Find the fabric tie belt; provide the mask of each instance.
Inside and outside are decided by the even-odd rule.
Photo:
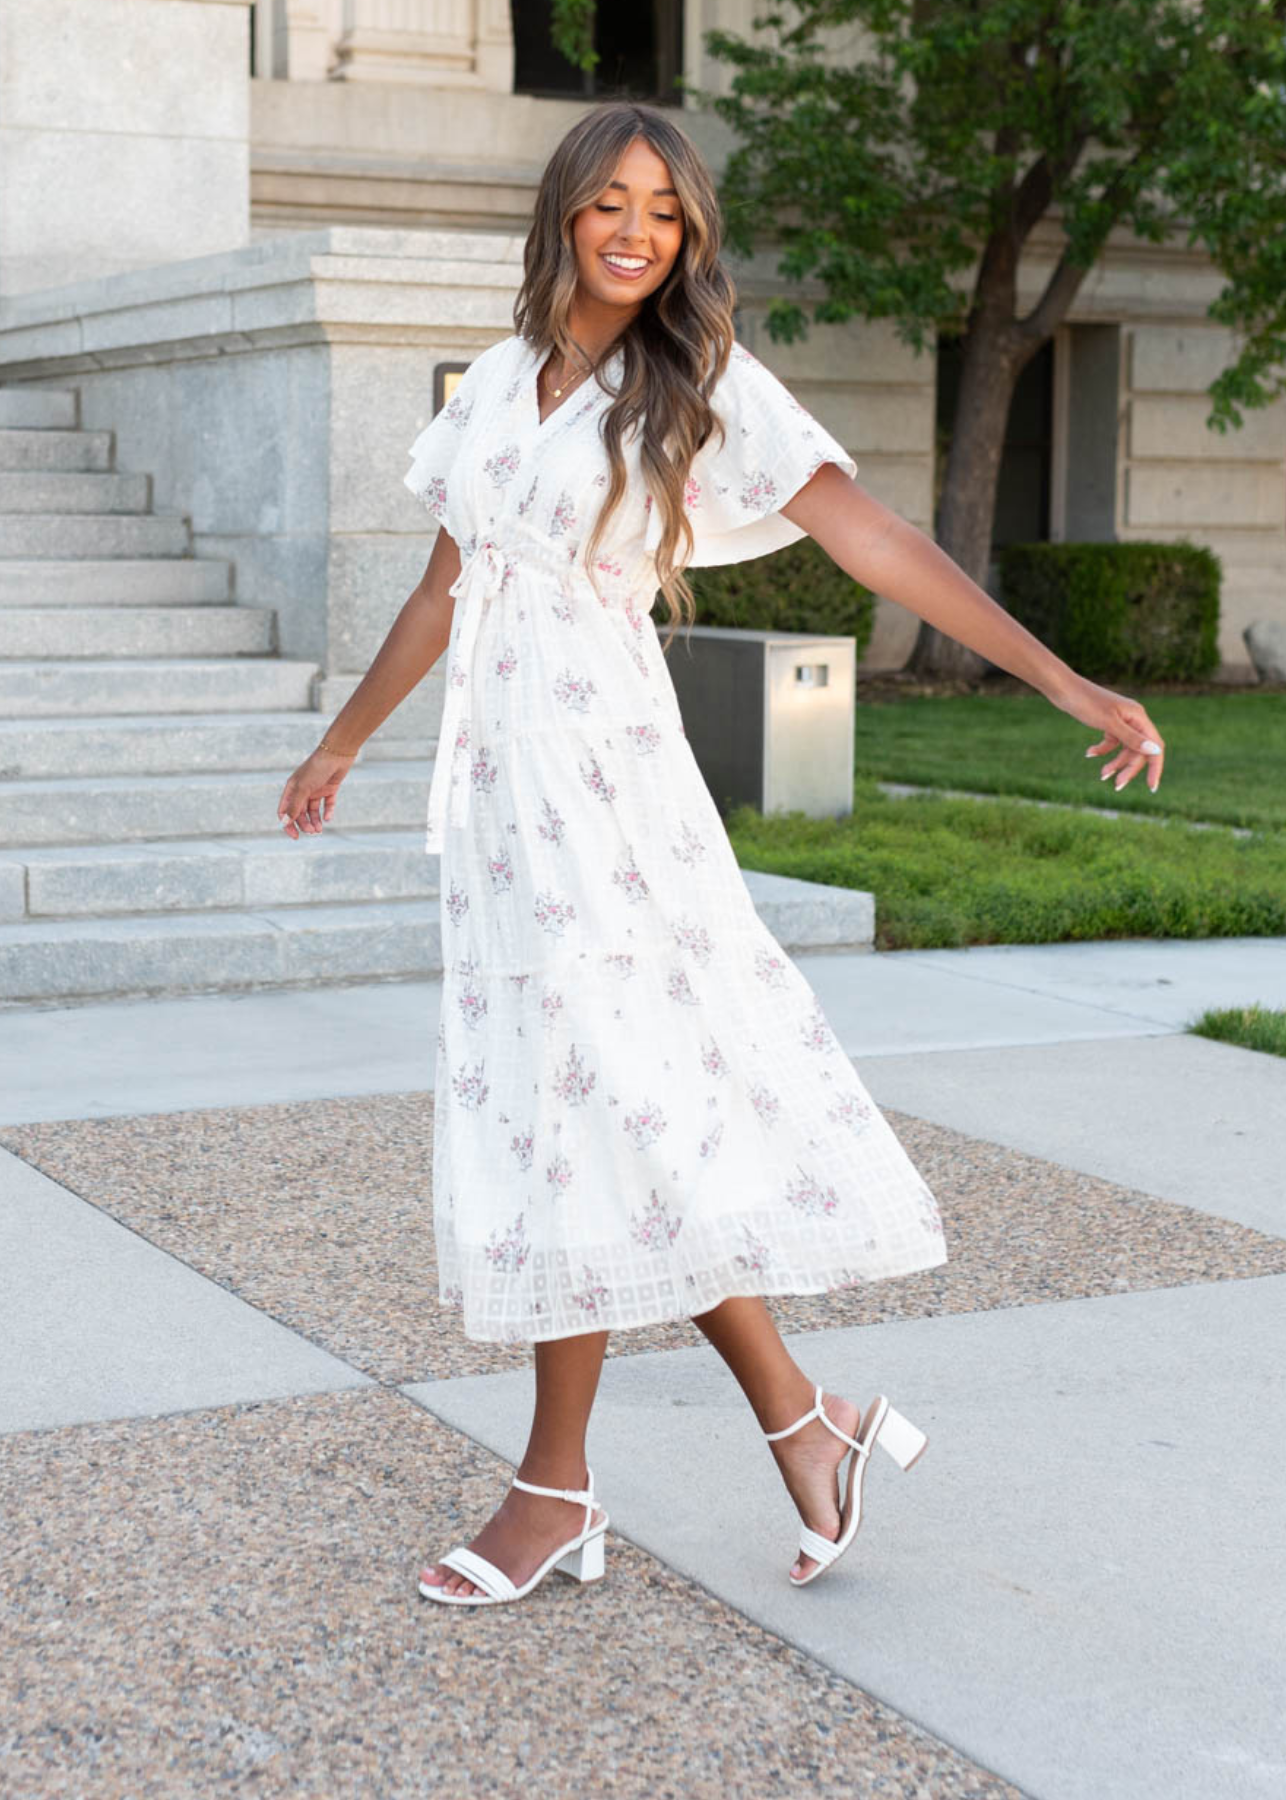
[[[471,791],[471,692],[476,694],[478,685],[474,661],[481,622],[491,598],[498,593],[513,571],[513,561],[492,539],[483,540],[462,563],[461,572],[449,590],[455,601],[451,650],[446,679],[442,717],[429,794],[425,849],[428,854],[442,850],[445,824],[462,825],[467,821]]]

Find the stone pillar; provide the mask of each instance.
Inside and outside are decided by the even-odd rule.
[[[413,232],[336,226],[268,238],[237,251],[91,281],[61,291],[18,297],[0,320],[0,384],[78,389],[81,427],[114,432],[117,471],[151,475],[155,513],[189,518],[194,556],[231,560],[237,601],[276,609],[280,652],[321,664],[316,704],[331,714],[349,697],[426,565],[438,528],[404,486],[408,447],[434,415],[436,364],[463,365],[512,329],[512,303],[521,279],[523,238],[490,232]],[[382,744],[433,737],[441,714],[443,659],[380,734]]]
[[[7,296],[243,246],[249,241],[249,0],[0,0],[0,306]]]
[[[343,28],[344,0],[278,0],[276,23],[279,39],[274,72],[292,81],[320,81],[328,78],[335,58],[335,47]]]
[[[504,92],[512,89],[512,36],[506,0],[343,0],[343,24],[333,72],[336,79],[406,82],[438,87],[457,85],[494,87]]]

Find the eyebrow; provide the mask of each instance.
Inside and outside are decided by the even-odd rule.
[[[671,187],[665,187],[652,190],[654,196],[672,196],[677,198],[677,191]],[[611,180],[606,186],[628,192],[627,184],[618,180]]]

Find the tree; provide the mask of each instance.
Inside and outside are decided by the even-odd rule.
[[[709,30],[705,48],[735,70],[729,95],[699,94],[737,133],[720,190],[731,248],[749,253],[773,220],[783,276],[820,283],[813,321],[891,318],[901,340],[923,351],[941,331],[962,333],[960,390],[942,489],[937,535],[944,549],[981,585],[986,579],[1001,454],[1010,402],[1019,373],[1061,323],[1114,226],[1156,243],[1179,234],[1206,251],[1226,282],[1207,314],[1233,329],[1238,359],[1211,384],[1208,426],[1223,431],[1286,387],[1286,0],[797,0],[754,21],[753,36]],[[1018,314],[1017,277],[1022,250],[1037,222],[1049,217],[1062,229],[1060,257],[1033,308]],[[988,666],[977,654],[923,623],[909,665],[919,673],[975,677]],[[768,309],[769,336],[787,342],[807,334],[806,310],[794,299],[777,298]]]

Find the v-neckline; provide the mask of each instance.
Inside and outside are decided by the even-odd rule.
[[[539,376],[545,359],[543,354],[528,345],[532,366],[529,379],[532,410],[535,418],[535,431],[537,435],[576,402],[570,394],[542,418],[540,412]],[[588,391],[602,395],[606,393],[595,377],[590,377],[595,387]],[[620,354],[619,349],[612,351],[603,366],[607,369]]]

